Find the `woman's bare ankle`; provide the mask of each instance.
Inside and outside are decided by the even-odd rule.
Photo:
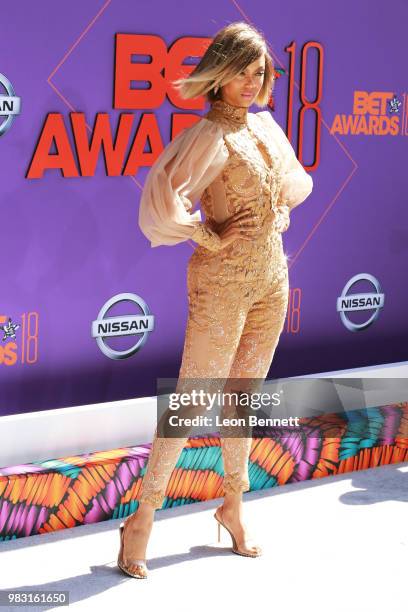
[[[129,527],[133,530],[146,529],[151,528],[154,521],[155,512],[155,508],[147,503],[140,503],[138,508],[136,512],[129,516],[126,522],[129,522]]]
[[[139,502],[138,508],[137,512],[139,516],[149,519],[153,519],[155,514],[155,509],[152,505],[147,502]]]
[[[234,513],[239,512],[242,508],[242,493],[227,493],[224,498],[223,509],[226,513]]]

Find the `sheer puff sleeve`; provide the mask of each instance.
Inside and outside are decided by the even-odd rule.
[[[279,198],[280,205],[287,206],[291,209],[302,203],[310,194],[313,188],[313,181],[311,176],[307,174],[302,165],[298,160],[294,150],[284,131],[272,116],[269,111],[262,111],[257,113],[264,122],[269,130],[271,136],[281,152],[283,165],[282,183]]]
[[[221,242],[220,237],[202,222],[200,209],[193,213],[190,211],[205,189],[221,171],[228,157],[228,152],[224,144],[222,127],[205,118],[201,118],[198,122],[185,129],[172,141],[167,145],[150,169],[145,181],[139,208],[139,226],[142,232],[150,241],[152,247],[163,245],[173,245],[190,239],[211,250],[219,250]]]

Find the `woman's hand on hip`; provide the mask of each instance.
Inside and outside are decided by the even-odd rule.
[[[256,232],[259,232],[259,225],[257,225],[254,219],[250,220],[253,215],[251,208],[247,208],[236,213],[223,222],[217,224],[213,223],[213,230],[220,236],[221,242],[221,248],[224,248],[233,242],[238,239],[248,240],[252,241]]]

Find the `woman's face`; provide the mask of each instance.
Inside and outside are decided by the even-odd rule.
[[[232,80],[221,88],[221,96],[224,101],[235,106],[249,106],[253,103],[261,88],[264,80],[265,68],[265,56],[263,55],[249,65]]]

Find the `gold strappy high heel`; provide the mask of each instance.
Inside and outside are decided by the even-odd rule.
[[[252,553],[248,552],[244,552],[241,548],[241,551],[238,546],[234,535],[228,527],[226,526],[221,517],[222,515],[222,506],[220,506],[214,514],[214,518],[215,518],[218,524],[218,542],[222,541],[221,540],[221,526],[223,526],[229,533],[232,539],[233,546],[232,551],[236,554],[244,556],[253,557],[257,557],[262,555],[262,549],[256,545],[258,552],[254,552]],[[250,539],[246,542],[251,541]]]
[[[126,566],[123,560],[124,544],[124,529],[125,523],[121,523],[119,528],[120,540],[120,548],[118,556],[117,563],[118,567],[125,573],[134,578],[143,579],[147,578],[148,572],[146,564],[146,559],[141,559],[133,560]]]

